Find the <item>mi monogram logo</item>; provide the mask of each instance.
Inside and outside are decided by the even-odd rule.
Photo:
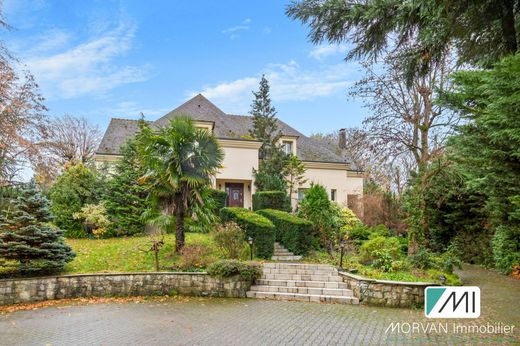
[[[429,318],[478,318],[480,315],[480,291],[479,287],[469,286],[467,287],[427,287],[425,291],[425,315]]]

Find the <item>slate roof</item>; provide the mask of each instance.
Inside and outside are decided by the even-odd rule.
[[[218,138],[237,139],[242,139],[244,135],[248,135],[249,128],[252,128],[252,117],[240,115],[226,114],[202,95],[199,94],[157,120],[152,122],[151,125],[159,127],[167,125],[170,119],[178,115],[189,115],[195,120],[215,122],[214,133]],[[340,162],[345,163],[350,162],[345,158],[341,157],[331,150],[320,143],[304,135],[282,121],[278,119],[278,127],[284,136],[297,136],[297,154],[300,159],[306,161]],[[138,133],[138,120],[133,120],[116,118],[112,118],[105,133],[96,154],[118,154],[120,146]]]

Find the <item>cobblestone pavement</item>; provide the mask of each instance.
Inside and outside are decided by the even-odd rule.
[[[408,334],[384,333],[390,322],[409,322],[420,321],[427,322],[422,311],[401,309],[386,309],[361,306],[294,302],[266,301],[250,299],[218,299],[192,298],[185,301],[168,300],[118,304],[114,303],[72,306],[50,307],[32,311],[20,311],[0,316],[0,345],[242,345],[424,345],[477,345],[520,344],[519,333],[514,336],[488,335],[484,337],[472,334],[412,333]],[[484,320],[472,320],[472,323],[485,324]],[[452,321],[443,321],[451,325]]]

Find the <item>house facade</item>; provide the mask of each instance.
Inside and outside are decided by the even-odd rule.
[[[248,134],[252,126],[252,117],[225,113],[203,96],[199,94],[157,120],[150,123],[152,127],[158,127],[167,126],[171,118],[180,115],[189,115],[195,122],[195,126],[203,128],[214,133],[224,153],[223,166],[213,180],[214,188],[228,192],[229,197],[229,205],[235,207],[252,208],[252,196],[255,192],[253,169],[257,170],[259,166],[259,150],[261,143],[251,138]],[[359,207],[363,192],[363,173],[355,169],[347,158],[340,157],[334,152],[312,139],[302,134],[282,121],[278,120],[278,127],[282,134],[280,142],[285,152],[297,155],[305,165],[307,182],[298,188],[291,197],[293,208],[296,208],[298,201],[313,182],[322,184],[327,190],[330,199],[361,212]],[[138,133],[138,120],[112,118],[94,158],[98,164],[116,162],[121,156],[119,150],[122,145]]]

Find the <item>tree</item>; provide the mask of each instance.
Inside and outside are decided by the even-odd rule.
[[[262,142],[262,145],[259,151],[260,158],[266,160],[272,157],[273,151],[277,150],[277,144],[281,136],[281,133],[278,128],[275,109],[271,104],[270,93],[269,95],[270,88],[268,80],[263,75],[260,81],[259,90],[258,92],[253,92],[254,98],[251,108],[250,113],[253,119],[253,125],[250,131],[250,135],[257,140]]]
[[[517,52],[520,38],[518,29],[520,18],[518,8],[520,4],[518,0],[450,1],[446,0],[403,1],[387,0],[349,1],[339,0],[305,0],[291,2],[285,13],[293,19],[298,19],[310,26],[310,39],[314,44],[326,40],[332,43],[351,42],[353,47],[345,59],[364,57],[374,60],[391,52],[399,52],[402,69],[405,73],[406,80],[410,82],[416,77],[425,75],[443,61],[447,49],[451,46],[455,46],[459,65],[466,63],[474,63],[488,66],[502,57]]]
[[[20,191],[18,198],[13,203],[13,209],[2,213],[0,217],[0,257],[9,260],[16,260],[20,262],[20,271],[24,272],[41,271],[52,271],[62,269],[66,263],[71,261],[75,255],[69,246],[63,242],[62,231],[50,225],[51,217],[48,200],[36,190],[36,186],[32,183]]]
[[[74,117],[69,115],[65,115],[59,118],[55,118],[50,121],[47,128],[48,134],[46,140],[40,145],[45,155],[35,165],[37,175],[42,179],[53,181],[66,164],[77,164],[81,163],[87,165],[92,164],[95,152],[101,140],[101,134],[98,127],[89,123],[88,119],[81,117]]]
[[[108,213],[113,220],[109,234],[119,236],[139,234],[143,232],[145,224],[142,216],[146,209],[150,207],[147,197],[146,185],[138,183],[139,178],[145,175],[146,171],[141,162],[136,142],[132,140],[121,147],[121,151],[122,156],[115,165],[113,174],[107,185],[107,193],[105,194],[104,201]]]
[[[145,175],[140,178],[140,182],[147,184],[148,190],[155,201],[156,209],[166,204],[166,212],[170,219],[175,218],[176,239],[175,250],[179,254],[185,243],[185,217],[190,218],[195,212],[200,211],[207,207],[206,203],[212,176],[216,174],[221,165],[224,155],[216,140],[215,136],[204,129],[196,129],[190,117],[177,116],[171,120],[170,126],[157,130],[151,129],[147,123],[141,122],[141,132],[137,138],[137,144],[143,165],[147,171]]]
[[[453,152],[451,158],[460,165],[468,179],[467,185],[487,196],[485,205],[494,233],[493,246],[496,268],[503,273],[511,272],[513,265],[520,265],[520,179],[520,119],[518,110],[520,109],[520,53],[514,56],[505,58],[491,70],[460,71],[453,76],[455,90],[445,96],[445,102],[454,110],[460,113],[467,122],[458,128],[459,132],[452,140]]]
[[[83,237],[88,235],[85,231],[80,220],[74,219],[73,215],[81,210],[81,208],[87,204],[96,204],[100,202],[104,192],[104,188],[103,177],[99,177],[96,172],[82,164],[69,167],[62,175],[57,178],[55,182],[51,187],[49,193],[51,201],[51,210],[55,217],[55,222],[57,226],[65,230],[66,236],[73,237]]]
[[[307,182],[305,175],[306,169],[302,161],[295,155],[291,155],[286,164],[284,168],[283,173],[287,187],[289,191],[289,196],[293,197],[291,196],[296,192],[298,187]]]
[[[253,118],[253,124],[249,134],[257,140],[262,142],[262,146],[259,150],[260,166],[258,171],[254,170],[255,180],[255,185],[258,191],[267,191],[274,190],[285,191],[286,189],[284,177],[282,173],[286,163],[287,157],[278,144],[281,134],[278,127],[275,108],[271,105],[271,101],[269,91],[270,87],[267,79],[262,75],[258,92],[252,92],[255,97],[252,104],[250,113]]]

